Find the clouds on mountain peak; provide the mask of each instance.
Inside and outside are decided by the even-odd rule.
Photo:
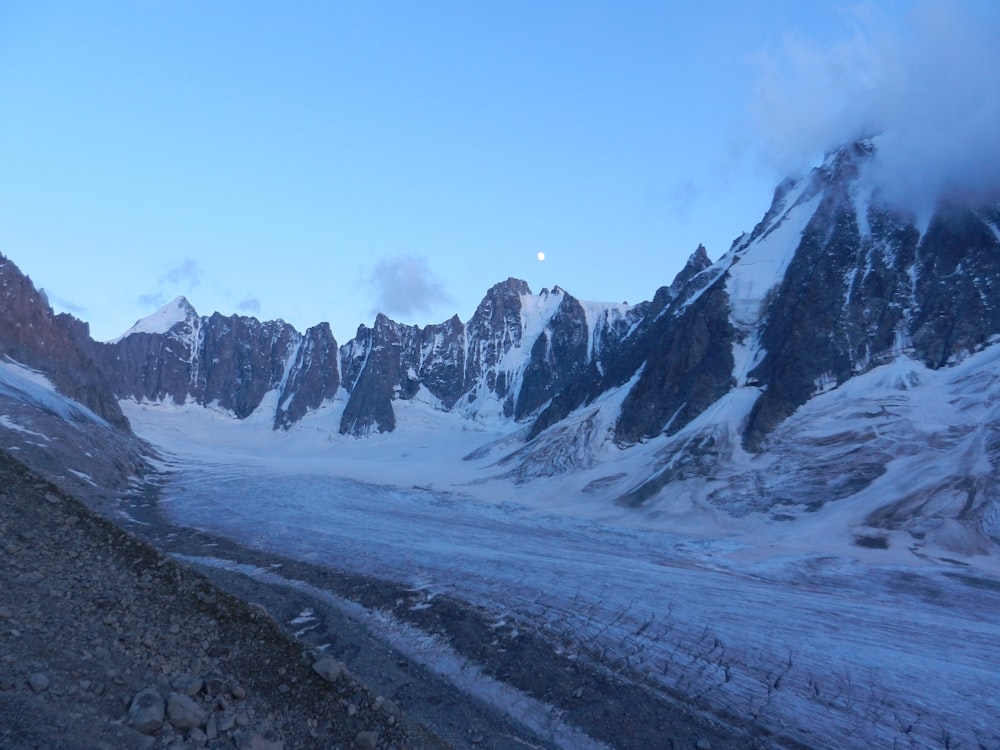
[[[862,137],[878,135],[874,174],[890,198],[918,211],[942,197],[978,201],[1000,195],[1000,91],[995,80],[1000,64],[1000,3],[916,2],[899,21],[871,6],[858,6],[845,17],[849,31],[840,38],[822,43],[797,36],[787,36],[779,52],[762,57],[752,111],[762,135],[766,161],[786,174],[801,172],[826,151]]]

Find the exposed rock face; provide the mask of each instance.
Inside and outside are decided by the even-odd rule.
[[[465,403],[471,405],[477,400],[492,394],[502,403],[502,411],[505,416],[512,416],[514,409],[514,398],[508,380],[508,372],[500,368],[501,361],[512,348],[522,346],[521,296],[531,294],[526,282],[509,277],[505,282],[495,285],[489,290],[467,326],[468,341],[465,380],[471,387],[465,398]]]
[[[356,337],[341,348],[344,387],[351,393],[341,421],[341,433],[358,435],[394,429],[393,400],[412,398],[423,388],[446,410],[456,410],[466,417],[526,420],[536,415],[547,403],[599,362],[629,326],[623,320],[623,306],[601,306],[592,332],[582,303],[559,288],[533,295],[524,281],[510,279],[492,287],[466,326],[456,316],[442,324],[419,328],[400,324],[379,315],[373,328],[359,327]]]
[[[528,419],[585,370],[591,357],[605,354],[610,345],[603,334],[589,331],[583,304],[558,288],[535,297],[523,281],[510,279],[491,288],[467,326],[457,318],[422,328],[401,324],[379,314],[373,327],[360,326],[354,338],[339,349],[339,368],[335,342],[327,324],[314,327],[303,336],[282,321],[262,322],[246,317],[198,316],[184,299],[151,317],[171,322],[166,331],[149,330],[154,326],[141,324],[117,342],[100,346],[103,358],[115,372],[116,393],[122,398],[214,404],[243,419],[262,406],[266,393],[278,391],[274,428],[287,428],[336,394],[342,381],[347,398],[340,426],[341,432],[358,436],[395,429],[394,401],[413,398],[422,388],[445,410],[456,410],[468,417]],[[603,326],[621,327],[621,317],[603,310]],[[524,340],[524,325],[531,326],[531,338]]]
[[[395,416],[391,402],[395,393],[404,398],[412,396],[418,384],[408,367],[404,369],[404,351],[413,338],[414,330],[397,324],[379,313],[372,330],[360,325],[356,337],[340,352],[344,363],[345,378],[349,378],[351,395],[343,413],[340,431],[346,434],[361,435],[394,430]]]
[[[615,429],[615,439],[626,444],[655,435],[664,430],[677,408],[674,400],[695,390],[698,394],[697,402],[716,397],[728,387],[731,372],[725,369],[725,363],[731,363],[731,354],[727,350],[733,339],[726,323],[728,312],[725,302],[717,293],[697,302],[689,311],[684,306],[714,277],[708,272],[712,265],[703,246],[699,246],[670,286],[659,288],[653,300],[623,310],[610,308],[603,311],[592,331],[593,355],[587,366],[561,388],[533,424],[529,436],[533,438],[583,405],[591,403],[603,393],[622,387],[641,370],[642,374],[626,399]],[[674,430],[686,423],[696,411],[696,402],[673,420],[670,425]],[[703,382],[701,365],[707,365],[712,374]],[[674,315],[679,311],[682,317],[678,320]],[[680,379],[673,377],[681,370]]]
[[[328,325],[322,324],[311,328],[303,335],[282,320],[261,322],[251,317],[214,315],[200,318],[187,301],[181,298],[167,306],[181,309],[184,317],[164,331],[137,330],[112,343],[96,345],[103,361],[114,376],[115,391],[120,398],[157,401],[169,399],[180,405],[189,399],[202,405],[215,404],[243,419],[260,407],[267,392],[277,391],[274,423],[275,428],[288,426],[335,395],[339,385],[336,343]]]
[[[975,351],[1000,332],[1000,299],[995,290],[1000,273],[1000,219],[997,206],[973,210],[945,205],[938,210],[922,235],[912,219],[885,205],[863,175],[875,148],[865,141],[830,154],[825,164],[800,181],[787,181],[777,188],[771,208],[752,233],[736,240],[730,252],[713,265],[700,247],[672,284],[659,290],[652,302],[630,309],[624,332],[616,336],[613,325],[602,329],[606,366],[590,368],[560,388],[550,404],[537,417],[528,436],[531,440],[578,409],[635,378],[622,402],[614,427],[614,440],[623,445],[678,431],[733,388],[750,387],[758,393],[741,426],[743,447],[757,452],[773,429],[818,392],[839,385],[906,350],[931,367],[939,367],[966,351]]]
[[[82,404],[117,428],[128,431],[128,423],[117,402],[110,378],[95,358],[87,324],[67,314],[55,314],[42,294],[14,263],[0,254],[0,354],[44,373],[62,394]]]
[[[466,380],[465,370],[466,362],[466,327],[456,315],[444,323],[425,327],[420,335],[419,361],[408,363],[418,374],[421,385],[440,401],[444,408],[451,409],[465,392]]]
[[[265,393],[278,387],[284,379],[286,366],[292,359],[298,337],[294,329],[282,321],[262,321],[240,316],[224,317],[216,312],[203,323],[199,343],[204,354],[194,361],[199,365],[194,374],[194,393],[201,403],[217,403],[223,408],[231,411],[239,418],[246,418],[260,405]]]
[[[396,418],[391,403],[396,399],[410,400],[423,386],[445,409],[451,409],[465,391],[465,327],[456,315],[443,324],[426,326],[422,329],[397,323],[380,314],[371,329],[361,325],[355,337],[340,349],[345,388],[351,393],[342,417],[340,431],[345,434],[359,435],[394,430]]]
[[[190,392],[197,366],[195,362],[202,321],[186,299],[180,298],[173,303],[185,317],[163,333],[142,331],[128,334],[112,344],[98,344],[98,350],[114,376],[115,389],[119,398],[146,399],[157,401],[169,399],[179,404],[184,402]]]
[[[860,173],[872,152],[870,144],[857,144],[834,153],[822,168],[814,171],[800,201],[817,194],[822,196],[784,273],[765,306],[757,333],[762,356],[749,378],[763,387],[744,431],[745,445],[755,451],[769,432],[822,388],[838,385],[907,348],[930,367],[940,367],[956,355],[982,346],[1000,327],[1000,302],[994,292],[1000,269],[1000,239],[990,227],[998,224],[996,207],[978,211],[946,206],[936,212],[923,237],[911,220],[879,203],[876,195],[866,195]]]
[[[672,434],[688,423],[729,390],[734,385],[732,348],[733,330],[729,320],[727,301],[720,285],[715,285],[690,305],[682,308],[677,317],[667,319],[655,326],[647,337],[654,346],[650,349],[640,376],[623,403],[615,434],[616,440],[627,444],[665,432]]]
[[[585,313],[580,301],[556,287],[552,294],[561,294],[562,299],[557,308],[533,343],[529,360],[524,371],[521,387],[515,404],[514,417],[519,420],[536,413],[538,409],[585,370],[588,357],[588,331]]]
[[[92,345],[83,324],[51,313],[22,276],[6,273],[5,294],[18,303],[6,305],[5,352],[58,376],[61,389],[121,423],[114,397],[213,404],[242,419],[262,408],[273,409],[273,428],[288,428],[341,392],[344,402],[339,431],[358,436],[394,430],[398,402],[418,397],[463,418],[526,422],[530,441],[611,392],[619,393],[612,415],[589,421],[588,430],[564,429],[562,438],[578,446],[610,439],[622,446],[678,432],[733,389],[750,389],[747,412],[737,417],[742,448],[759,452],[774,429],[818,393],[840,384],[905,351],[934,369],[986,345],[1000,330],[1000,209],[942,206],[923,229],[884,202],[864,175],[876,149],[867,140],[839,150],[804,179],[782,182],[764,219],[714,264],[700,246],[672,283],[659,289],[651,301],[632,306],[584,303],[559,288],[533,295],[524,280],[510,279],[492,286],[467,324],[457,318],[421,328],[398,323],[382,315],[339,349],[326,323],[300,334],[287,323],[236,316],[201,317],[181,298],[113,344]]]
[[[937,212],[916,248],[914,267],[913,303],[908,320],[909,335],[920,358],[931,367],[940,367],[957,354],[978,349],[1000,330],[1000,207],[993,206],[974,211],[958,206],[946,206]]]
[[[338,347],[328,323],[322,323],[308,329],[301,341],[289,369],[275,417],[275,427],[287,428],[302,418],[307,412],[318,408],[326,401],[333,398],[339,388]]]

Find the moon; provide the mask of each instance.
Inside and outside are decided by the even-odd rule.
[[[539,262],[540,261],[544,261],[546,256],[544,252],[539,251],[536,256]]]

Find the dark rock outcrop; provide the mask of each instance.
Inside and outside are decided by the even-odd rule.
[[[650,349],[640,376],[623,403],[614,436],[621,443],[629,444],[664,432],[671,434],[679,430],[734,386],[732,347],[734,333],[730,322],[727,300],[721,284],[716,284],[690,305],[682,307],[675,317],[666,318],[652,330],[648,337],[656,345]]]
[[[281,389],[281,394],[275,416],[275,427],[287,428],[302,418],[308,411],[316,409],[335,396],[340,384],[338,361],[338,347],[328,323],[322,323],[308,329],[300,341],[293,360],[288,367],[288,375]]]
[[[402,325],[379,315],[373,328],[359,327],[357,336],[340,349],[345,388],[350,394],[341,424],[341,433],[358,435],[394,429],[393,400],[411,398],[423,387],[446,410],[456,410],[467,416],[494,415],[505,419],[528,420],[580,376],[610,347],[604,336],[588,329],[587,315],[581,303],[558,287],[535,296],[524,281],[509,279],[491,288],[466,326],[456,316],[442,324],[420,328]],[[526,338],[525,321],[533,332]],[[627,326],[614,317],[612,325]],[[601,320],[609,318],[606,309]]]
[[[512,390],[508,371],[500,369],[501,360],[513,347],[522,345],[521,296],[530,294],[530,289],[525,281],[510,278],[503,282],[495,285],[489,290],[466,327],[467,349],[465,381],[469,386],[464,402],[470,404],[491,394],[501,401],[503,414],[508,417],[513,415],[516,395]]]
[[[824,167],[813,172],[807,193],[823,195],[787,267],[764,308],[758,334],[762,359],[749,375],[763,389],[744,430],[745,446],[758,451],[767,433],[822,388],[836,386],[907,349],[930,367],[940,367],[963,351],[974,351],[1000,330],[1000,300],[995,293],[1000,271],[1000,240],[988,224],[998,225],[996,207],[976,211],[948,205],[939,207],[922,237],[910,218],[877,201],[858,200],[859,174],[873,153],[871,145],[857,144],[832,154]]]
[[[697,303],[691,311],[684,306],[714,278],[706,273],[712,265],[703,246],[699,246],[670,285],[659,288],[651,302],[645,302],[617,313],[607,308],[592,332],[593,350],[592,360],[560,389],[532,425],[528,438],[533,438],[583,405],[591,403],[603,393],[623,386],[642,369],[642,375],[627,398],[615,432],[616,441],[627,444],[655,435],[665,429],[677,407],[671,406],[678,395],[696,391],[700,394],[724,392],[730,376],[718,374],[732,356],[724,350],[733,338],[725,320],[729,312],[717,294]],[[672,420],[672,429],[677,430],[695,414],[689,409]],[[699,384],[704,373],[697,368],[705,364],[712,372],[713,385]],[[683,373],[684,384],[671,382],[678,369],[686,365],[694,368]],[[682,330],[693,321],[694,327],[689,331]],[[672,395],[667,391],[679,389]]]
[[[414,331],[398,324],[379,313],[372,329],[361,325],[354,339],[340,351],[344,366],[345,381],[350,383],[350,396],[342,416],[340,433],[362,436],[370,433],[392,431],[395,427],[395,414],[392,407],[393,396],[411,397],[419,384],[404,367],[402,354]]]
[[[588,356],[588,330],[585,312],[580,302],[557,287],[551,293],[563,297],[556,310],[532,345],[530,357],[524,370],[514,409],[514,418],[520,420],[533,414],[585,370]]]
[[[0,254],[0,354],[46,375],[60,393],[82,404],[114,426],[124,431],[129,431],[129,425],[115,397],[110,375],[95,356],[88,325],[67,314],[55,314],[44,295],[9,259]]]
[[[327,324],[316,325],[303,335],[282,320],[261,322],[253,317],[212,315],[200,318],[187,301],[182,298],[170,304],[183,313],[183,318],[161,332],[138,331],[129,333],[116,342],[97,345],[102,360],[113,375],[115,391],[120,398],[156,401],[168,399],[179,405],[189,400],[204,405],[214,404],[233,413],[237,418],[246,418],[260,407],[267,393],[277,391],[277,399],[273,423],[274,428],[286,428],[335,394],[340,385],[336,342]]]
[[[914,267],[913,303],[909,318],[909,334],[918,357],[931,367],[940,367],[962,352],[978,350],[1000,329],[1000,206],[985,207],[975,211],[957,205],[943,205],[934,216],[916,249]]]

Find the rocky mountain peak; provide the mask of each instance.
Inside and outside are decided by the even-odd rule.
[[[508,277],[505,281],[496,283],[489,289],[485,295],[486,299],[490,299],[502,296],[508,297],[532,294],[530,288],[526,281],[512,277]]]
[[[165,334],[179,324],[186,324],[190,327],[196,326],[199,317],[195,309],[184,296],[178,296],[150,315],[139,320],[115,341],[119,341],[134,334]]]
[[[695,276],[711,267],[712,263],[703,244],[699,244],[695,251],[690,255],[683,268],[676,276],[669,288],[672,296],[676,296]]]

